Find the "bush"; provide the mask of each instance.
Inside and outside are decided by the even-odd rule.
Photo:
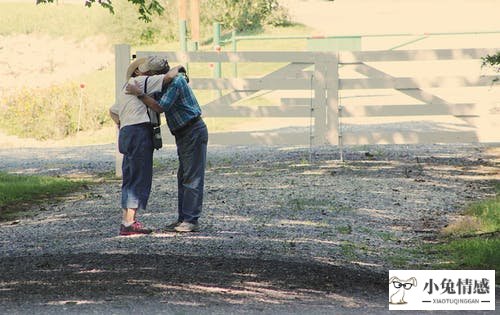
[[[495,53],[497,54],[492,55],[488,55],[482,58],[482,66],[485,67],[492,67],[498,72],[500,72],[500,52]]]
[[[107,18],[100,21],[100,29],[105,33],[112,38],[111,42],[116,43],[126,43],[132,45],[138,45],[153,44],[162,41],[174,41],[177,37],[178,22],[177,15],[177,10],[172,12],[172,8],[177,8],[172,6],[171,1],[164,0],[160,2],[165,9],[163,16],[152,16],[152,21],[148,23],[138,19],[137,11],[134,5],[127,1],[118,1],[114,4],[115,10],[115,14],[111,15]]]
[[[101,127],[107,119],[107,112],[96,108],[90,108],[88,100],[78,84],[68,84],[61,86],[54,86],[44,89],[30,89],[26,88],[17,93],[10,96],[5,99],[5,103],[0,107],[0,123],[1,129],[18,136],[23,137],[32,137],[40,140],[49,139],[60,139],[76,133],[79,124],[80,130],[93,130]],[[80,101],[82,110],[80,111]]]
[[[202,15],[201,20],[204,25],[211,25],[215,22],[220,22],[224,30],[248,31],[262,28],[265,24],[276,25],[274,26],[288,24],[289,19],[286,10],[280,6],[277,0],[244,0],[240,1],[222,0],[207,0],[202,5]]]
[[[165,9],[162,16],[153,15],[150,24],[138,19],[137,7],[129,1],[113,1],[115,15],[97,6],[88,9],[80,3],[70,3],[48,4],[35,6],[31,3],[0,3],[0,17],[4,23],[0,24],[0,35],[40,33],[58,37],[67,37],[78,40],[104,33],[109,40],[111,44],[127,43],[133,46],[152,44],[164,41],[177,41],[179,36],[178,0],[158,0]],[[200,32],[202,37],[213,37],[213,22],[220,22],[225,30],[249,31],[256,30],[267,24],[277,26],[289,25],[289,18],[286,9],[280,6],[277,0],[242,0],[238,1],[222,0],[202,0],[200,14]],[[18,12],[24,12],[20,17]]]

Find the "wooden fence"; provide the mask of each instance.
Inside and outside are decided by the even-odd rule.
[[[195,90],[209,90],[220,91],[221,96],[201,106],[205,117],[254,117],[282,119],[300,118],[311,123],[299,126],[268,128],[264,130],[210,132],[210,144],[271,144],[294,145],[408,143],[487,142],[500,142],[500,131],[495,123],[500,118],[499,111],[484,109],[492,104],[478,100],[476,90],[470,92],[474,100],[465,103],[449,100],[436,90],[460,88],[461,93],[470,88],[491,86],[497,77],[494,73],[480,76],[480,58],[488,54],[493,54],[500,49],[440,49],[434,50],[370,51],[350,52],[236,52],[137,52],[137,58],[153,54],[166,56],[171,64],[202,63],[210,64],[227,63],[268,63],[285,65],[259,77],[251,78],[201,78],[192,76],[190,85]],[[116,48],[116,78],[117,94],[123,83],[126,69],[130,61],[130,46],[119,44]],[[474,62],[473,67],[477,67],[477,74],[459,73],[449,76],[440,76],[437,64],[443,62],[449,67],[464,61]],[[278,95],[278,101],[273,104],[243,106],[236,103],[262,92],[271,91]],[[428,68],[422,76],[407,76],[398,73],[401,63],[413,63],[413,67],[420,68],[419,63],[427,63]],[[428,118],[447,117],[455,121],[448,124],[427,122]],[[396,103],[399,98],[404,103]],[[392,67],[390,71],[383,70]]]

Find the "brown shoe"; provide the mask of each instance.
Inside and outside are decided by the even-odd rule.
[[[178,226],[177,226],[173,229],[177,232],[198,232],[200,228],[198,223],[181,222]]]
[[[175,228],[181,224],[183,222],[175,221],[165,226],[165,228],[161,229],[160,232],[176,232]]]

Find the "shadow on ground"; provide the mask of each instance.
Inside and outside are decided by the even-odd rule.
[[[165,303],[179,304],[192,303],[199,305],[265,303],[275,304],[306,303],[310,302],[335,305],[351,308],[363,307],[367,301],[384,300],[386,289],[386,275],[374,273],[366,268],[338,266],[313,262],[298,262],[254,259],[250,258],[204,257],[165,255],[119,254],[79,254],[51,256],[0,258],[0,264],[3,268],[0,274],[2,281],[0,302],[19,302],[28,301],[51,305],[85,302],[98,303],[121,300],[130,297],[144,297],[159,298]]]

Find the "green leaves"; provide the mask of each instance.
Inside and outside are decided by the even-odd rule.
[[[138,7],[139,17],[139,19],[144,21],[148,23],[151,22],[151,16],[157,13],[160,17],[163,14],[164,10],[163,6],[157,1],[155,0],[148,1],[144,0],[127,0],[134,4]]]
[[[288,14],[286,10],[280,6],[277,0],[243,0],[239,1],[225,0],[208,0],[203,3],[203,18],[206,23],[216,21],[221,23],[226,30],[234,29],[238,31],[242,31],[255,30],[261,28],[266,24],[276,25],[287,24],[283,21],[288,21]]]
[[[497,54],[492,55],[488,55],[486,56],[481,58],[482,60],[482,67],[495,67],[496,69],[496,71],[500,71],[500,52],[495,53]]]
[[[155,14],[162,15],[164,11],[163,6],[156,0],[126,0],[136,5],[139,16],[138,18],[143,21],[148,23],[152,21],[151,17]],[[85,6],[90,8],[94,3],[98,3],[102,7],[108,10],[112,14],[114,14],[114,8],[111,0],[85,0]],[[54,3],[54,0],[36,0],[36,4]]]

